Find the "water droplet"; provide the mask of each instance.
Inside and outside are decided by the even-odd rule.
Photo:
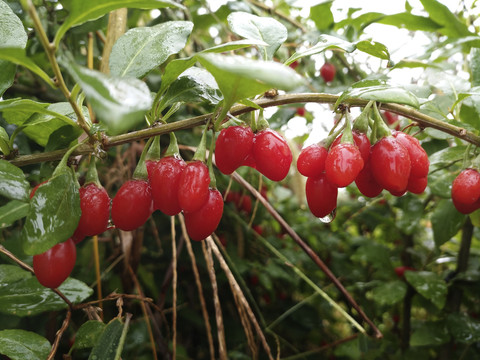
[[[331,213],[324,217],[318,219],[323,223],[327,223],[326,224],[330,223],[335,219],[336,215],[336,207]]]

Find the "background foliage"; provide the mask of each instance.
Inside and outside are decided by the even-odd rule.
[[[465,216],[456,211],[450,199],[451,182],[478,152],[480,124],[478,6],[462,0],[455,9],[433,0],[402,1],[403,10],[396,13],[369,12],[340,1],[318,1],[305,8],[301,1],[229,1],[217,8],[203,1],[78,0],[0,1],[0,151],[0,235],[0,354],[11,359],[83,358],[168,359],[248,358],[317,359],[473,359],[480,356],[479,289],[479,213]],[[238,102],[250,107],[253,99],[269,108],[265,113],[271,127],[289,135],[294,158],[304,144],[320,140],[335,124],[334,104],[364,105],[371,99],[400,114],[401,127],[416,122],[422,125],[417,136],[430,157],[429,185],[424,194],[395,197],[385,192],[373,199],[364,198],[353,185],[341,191],[335,220],[325,224],[312,216],[305,205],[304,179],[293,169],[282,183],[273,183],[249,168],[241,168],[232,179],[215,171],[218,189],[242,194],[251,201],[252,207],[227,201],[215,240],[191,244],[183,235],[180,218],[173,220],[156,211],[143,228],[129,234],[111,229],[97,239],[88,238],[77,246],[77,262],[71,277],[56,292],[42,287],[28,269],[33,257],[61,241],[64,232],[75,226],[79,207],[70,173],[62,173],[44,193],[51,201],[44,207],[29,201],[30,188],[50,177],[66,149],[90,135],[92,142],[81,145],[73,162],[80,184],[84,179],[90,153],[103,159],[98,164],[100,180],[111,196],[133,173],[147,138],[175,131],[185,160],[191,158],[208,115],[220,104],[225,111]],[[40,211],[66,220],[65,228],[35,233],[30,219]],[[403,57],[399,44],[381,42],[382,31],[391,31],[416,46],[410,57]],[[317,254],[358,304],[357,309],[310,254]],[[318,70],[327,61],[334,64],[338,72],[333,82],[325,84]],[[279,102],[261,95],[272,87],[299,95]],[[124,35],[113,27],[124,7],[128,8]],[[231,111],[249,122],[252,116],[237,106]],[[248,183],[262,192],[274,209],[268,208]],[[197,284],[201,285],[205,303],[200,300]],[[413,269],[399,276],[398,267]],[[214,260],[214,273],[209,272],[208,261]],[[168,136],[161,137],[162,147],[168,145]],[[210,327],[206,327],[203,309],[208,315]],[[198,265],[199,284],[193,271]]]

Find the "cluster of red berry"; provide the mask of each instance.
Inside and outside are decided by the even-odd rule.
[[[403,132],[389,130],[372,145],[366,133],[357,130],[351,131],[348,123],[344,133],[336,138],[331,144],[324,142],[308,146],[301,151],[297,163],[298,171],[308,178],[306,184],[306,195],[309,208],[316,217],[323,218],[333,213],[337,205],[338,188],[343,188],[354,182],[359,190],[364,196],[371,197],[378,196],[384,189],[396,196],[401,196],[408,191],[419,195],[426,189],[429,166],[428,156],[417,139]]]

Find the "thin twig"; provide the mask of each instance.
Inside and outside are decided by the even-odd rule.
[[[336,277],[327,266],[311,248],[307,243],[303,241],[300,237],[272,206],[255,188],[238,174],[235,171],[232,175],[233,179],[239,183],[249,191],[264,205],[267,210],[274,218],[286,231],[302,249],[313,261],[327,276],[352,306],[359,314],[362,318],[372,329],[376,338],[381,338],[384,336],[377,327],[363,311],[343,285]]]
[[[51,350],[46,360],[50,360],[54,359],[61,339],[63,335],[67,328],[68,328],[71,317],[71,312],[70,307],[63,322],[61,328],[57,331],[54,342],[52,346]]]
[[[213,297],[214,303],[217,326],[217,333],[219,345],[219,358],[222,360],[227,360],[227,353],[225,337],[225,333],[222,314],[221,307],[218,295],[218,290],[215,272],[211,251],[211,247],[207,247],[208,242],[202,241],[202,250],[206,261],[208,272],[212,286]]]
[[[99,307],[103,310],[103,303],[101,302],[102,298],[102,284],[101,280],[100,261],[98,243],[98,237],[99,236],[95,235],[92,240],[93,242],[93,250],[95,269],[97,293],[97,297],[100,301],[99,303]],[[103,311],[100,314],[100,316],[103,320]]]
[[[187,232],[183,215],[180,213],[178,216],[181,225],[182,233],[186,243],[187,249],[192,265],[192,270],[194,274],[195,281],[199,295],[199,297],[202,313],[204,319],[209,347],[211,360],[215,360],[215,351],[213,343],[212,331],[209,320],[208,312],[206,306],[205,299],[203,294],[203,290],[199,273],[194,252],[191,243],[190,239]]]

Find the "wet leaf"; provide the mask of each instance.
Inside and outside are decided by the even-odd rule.
[[[390,56],[389,52],[387,48],[384,44],[370,40],[363,40],[356,43],[356,45],[357,49],[368,54],[379,58],[385,60],[389,60]]]
[[[75,342],[73,346],[74,349],[78,349],[93,348],[95,344],[104,330],[106,326],[103,322],[94,320],[89,320],[80,327],[76,333],[75,338]]]
[[[448,315],[447,320],[447,326],[450,333],[454,338],[457,342],[469,344],[480,341],[480,323],[476,321],[464,314],[453,313]]]
[[[418,328],[414,330],[410,338],[410,346],[432,346],[444,344],[450,340],[449,334],[444,322],[440,321],[441,322],[429,322],[424,324]]]
[[[404,297],[406,293],[407,285],[402,281],[398,280],[396,281],[388,282],[376,287],[372,291],[372,297],[375,302],[381,305],[393,305],[401,301]]]
[[[439,202],[431,217],[432,226],[434,235],[435,244],[438,247],[451,239],[461,228],[466,218],[466,216],[458,212],[450,199],[444,199]]]
[[[445,304],[447,292],[447,286],[444,280],[438,275],[434,273],[425,271],[420,271],[416,272],[412,271],[405,271],[405,277],[408,283],[410,283],[420,295],[431,301],[437,308],[442,309]]]
[[[107,126],[110,134],[119,134],[131,129],[143,122],[146,111],[150,109],[152,102],[150,91],[145,83],[135,78],[123,78],[106,75],[98,71],[80,67],[72,62],[70,65],[70,70],[82,88],[87,98],[95,112],[99,120]]]
[[[158,9],[168,7],[172,7],[183,8],[183,6],[172,0],[85,0],[81,1],[71,1],[70,14],[62,25],[57,31],[54,41],[55,46],[58,48],[60,41],[67,31],[72,27],[85,23],[85,22],[97,19],[113,10],[121,8]]]
[[[120,319],[116,318],[107,325],[99,338],[88,359],[91,360],[101,359],[104,360],[112,360],[116,359],[116,353],[119,346],[123,346],[123,344],[120,344],[120,339],[124,326],[123,322]]]
[[[39,187],[31,201],[31,205],[22,231],[22,244],[25,254],[32,255],[43,253],[58,243],[66,241],[74,232],[77,226],[81,215],[79,194],[77,181],[69,170],[52,178],[45,184]]]
[[[272,60],[273,56],[280,46],[284,43],[287,38],[288,34],[286,27],[272,17],[262,17],[244,12],[234,12],[229,15],[227,19],[230,29],[236,34],[247,39],[259,40],[266,42],[269,46],[263,46],[262,49],[264,53],[264,59],[268,60]]]
[[[18,329],[0,330],[0,354],[6,355],[12,360],[43,360],[47,358],[49,354],[51,346],[48,340],[38,334],[28,331]]]
[[[113,48],[111,53],[109,62],[111,74],[122,77],[127,76],[131,77],[142,78],[153,69],[164,63],[170,55],[175,54],[183,49],[190,34],[193,28],[193,23],[186,21],[169,21],[150,27],[142,27],[131,29],[118,39]]]
[[[0,207],[0,229],[7,227],[11,225],[16,221],[26,216],[28,212],[29,207],[29,203],[17,200],[12,200],[5,205]]]
[[[0,159],[0,195],[5,197],[9,199],[15,200],[28,201],[29,197],[30,187],[29,183],[26,180],[23,171],[19,168],[13,165],[9,162],[5,160]]]
[[[51,289],[43,287],[31,273],[16,266],[12,265],[0,265],[0,275],[2,279],[0,287],[0,312],[23,317],[35,315],[43,312],[63,309],[68,307],[66,303],[55,293]],[[73,303],[78,303],[89,297],[94,291],[81,281],[72,278],[68,278],[58,289]]]

